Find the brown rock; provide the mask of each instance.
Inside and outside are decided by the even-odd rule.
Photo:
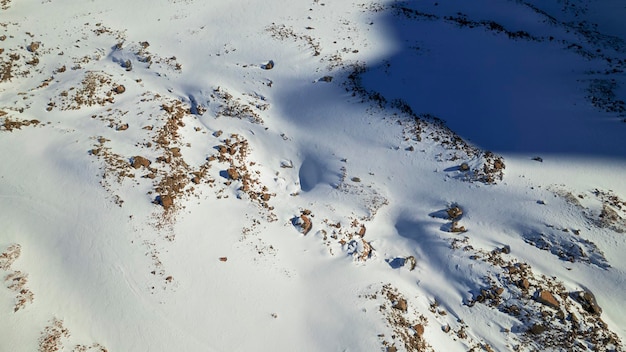
[[[468,164],[466,163],[462,163],[459,167],[460,170],[463,171],[468,171],[470,168]]]
[[[229,259],[226,257],[221,257],[218,259],[222,262],[225,262]]]
[[[530,285],[529,281],[525,278],[518,282],[518,286],[523,289],[526,290],[528,290],[530,286]]]
[[[124,93],[125,91],[125,86],[123,85],[118,85],[113,89],[115,93],[120,94]]]
[[[454,221],[451,226],[450,231],[450,232],[454,233],[465,232],[467,231],[465,227],[463,226],[459,226],[458,222],[456,221]]]
[[[163,208],[168,209],[172,206],[173,206],[173,200],[171,196],[167,195],[162,195],[158,197],[158,202]]]
[[[542,290],[538,292],[537,297],[537,301],[543,304],[552,308],[559,308],[560,304],[559,303],[555,298],[553,294],[548,291],[544,290]]]
[[[397,309],[403,312],[406,312],[408,308],[406,299],[402,298],[400,298],[397,302],[397,303],[392,306],[394,307],[392,308]]]
[[[149,160],[141,156],[135,156],[132,158],[132,162],[131,164],[133,168],[137,169],[143,166],[147,168],[151,163]]]
[[[413,327],[418,337],[422,337],[424,333],[424,326],[421,324],[417,324]]]
[[[227,168],[227,173],[229,178],[233,180],[239,180],[241,177],[237,169],[233,168],[229,168],[228,170]]]
[[[307,235],[310,231],[312,227],[312,223],[308,216],[304,214],[303,213],[300,217],[300,218],[302,222],[301,224],[302,232],[305,235]]]
[[[448,209],[447,212],[448,217],[452,220],[455,219],[459,218],[463,213],[462,208],[461,210],[458,206],[454,206],[454,207]]]
[[[37,42],[31,42],[27,49],[28,51],[33,52],[37,51],[40,46],[41,45]]]
[[[174,148],[170,148],[170,150],[172,153],[174,157],[179,157],[181,156],[180,149],[179,147],[172,147]]]

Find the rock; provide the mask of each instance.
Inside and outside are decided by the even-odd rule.
[[[422,337],[424,333],[424,328],[423,324],[417,324],[412,328],[415,330],[418,337]]]
[[[511,250],[509,245],[505,245],[501,250],[501,253],[505,254],[509,254],[511,251]]]
[[[310,231],[312,227],[312,223],[308,216],[306,216],[308,215],[303,213],[300,217],[301,221],[301,226],[303,235],[307,235]]]
[[[261,67],[266,70],[270,70],[274,68],[274,64],[273,60],[271,60],[266,64]]]
[[[523,279],[518,281],[518,287],[522,288],[524,290],[528,290],[530,286],[530,285],[529,281],[525,278]]]
[[[132,159],[131,164],[133,168],[137,169],[143,166],[144,167],[148,168],[151,163],[149,160],[141,156],[134,156]]]
[[[533,157],[532,160],[540,162],[543,162],[543,159],[541,157],[537,156],[535,157]]]
[[[122,65],[126,70],[127,71],[131,71],[132,69],[132,62],[130,60],[126,60]]]
[[[463,213],[462,209],[457,206],[455,206],[448,209],[447,210],[447,214],[449,218],[449,219],[453,220],[459,218]]]
[[[538,335],[542,333],[548,329],[543,325],[539,324],[535,324],[530,328],[529,327],[528,332],[535,335]]]
[[[173,156],[175,157],[179,157],[181,156],[180,149],[179,147],[175,147],[168,149],[171,151]]]
[[[465,163],[462,163],[459,167],[460,170],[463,171],[469,171],[470,168],[468,164],[464,162]]]
[[[361,179],[358,177],[353,177],[352,176],[351,181],[356,183],[361,182]]]
[[[588,291],[581,291],[572,294],[574,297],[582,306],[586,311],[595,315],[601,315],[602,311],[601,307],[598,305],[594,295]]]
[[[410,271],[412,271],[415,269],[416,265],[416,260],[414,256],[410,256],[405,259],[405,261],[404,266],[408,266]]]
[[[501,296],[503,294],[504,290],[504,288],[500,287],[499,287],[494,290],[494,291],[496,295]]]
[[[280,167],[283,168],[293,168],[293,162],[290,160],[282,160],[280,163]]]
[[[241,177],[238,171],[234,168],[230,168],[226,170],[229,178],[233,180],[239,180]]]
[[[459,226],[459,225],[457,221],[454,221],[451,226],[450,231],[450,232],[455,233],[465,232],[467,231],[465,227],[463,226]]]
[[[555,298],[553,294],[548,291],[544,290],[542,290],[537,293],[537,297],[536,299],[538,302],[543,304],[552,308],[558,309],[560,305],[558,301]]]
[[[321,78],[318,80],[325,82],[331,82],[333,78],[332,76],[325,76]]]
[[[385,350],[388,352],[397,352],[397,348],[394,346],[390,346]]]
[[[126,90],[124,85],[118,85],[113,88],[113,89],[115,93],[120,94],[124,93],[125,91]]]
[[[27,49],[28,51],[33,52],[37,51],[40,46],[41,45],[37,42],[31,42]]]
[[[173,200],[171,196],[167,195],[161,195],[157,197],[157,203],[167,210],[168,209],[173,206]]]
[[[218,259],[222,262],[225,262],[229,259],[226,257],[221,257]]]
[[[400,298],[397,302],[397,303],[393,305],[393,308],[396,309],[401,310],[399,311],[406,312],[408,308],[408,307],[406,299],[402,298]]]
[[[129,128],[129,124],[127,123],[120,125],[117,126],[116,130],[119,131],[123,131],[128,129]]]

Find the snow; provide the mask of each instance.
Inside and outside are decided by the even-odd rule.
[[[7,2],[0,19],[5,38],[0,44],[0,68],[11,67],[12,78],[0,82],[0,255],[18,243],[20,256],[0,274],[0,351],[56,350],[75,351],[284,351],[357,351],[418,350],[415,340],[437,351],[567,349],[624,350],[626,265],[621,258],[626,247],[626,151],[624,143],[624,57],[626,36],[620,21],[626,10],[618,1],[550,1],[344,2],[214,1],[210,5],[194,0],[92,2],[80,5],[50,0]],[[603,325],[574,299],[575,291],[592,291],[602,311]],[[555,311],[532,298],[541,290],[551,290],[562,305]],[[574,328],[573,315],[583,320],[581,329],[598,332],[596,339],[577,331],[577,345],[562,333]],[[501,156],[506,167],[483,175],[483,165],[496,168],[487,150]],[[524,291],[513,266],[524,272],[532,288]],[[150,159],[150,167],[131,167],[135,155]],[[534,326],[550,323],[550,330],[537,335],[526,332]],[[69,333],[52,336],[56,318]],[[171,194],[174,204],[171,208],[154,201]],[[447,210],[457,205],[464,213],[450,220]],[[32,292],[34,299],[20,303],[20,289]],[[409,303],[406,311],[393,307],[401,297]],[[500,286],[502,297],[483,297]],[[10,122],[39,121],[10,129]],[[510,313],[512,304],[523,310],[521,316]],[[241,177],[230,179],[227,169],[235,169]],[[41,44],[35,52],[26,49],[33,41]],[[417,337],[417,323],[424,324],[424,335]],[[23,277],[16,291],[14,273]],[[304,216],[313,226],[306,234]],[[467,232],[450,232],[461,225]],[[121,83],[124,93],[112,92]]]

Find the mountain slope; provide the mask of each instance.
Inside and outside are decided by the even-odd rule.
[[[360,350],[623,350],[626,267],[620,259],[625,247],[626,211],[624,175],[624,33],[603,12],[626,11],[611,1],[603,6],[582,1],[488,1],[339,3],[258,1],[203,3],[191,0],[111,2],[82,5],[31,1],[3,2],[0,81],[1,209],[0,261],[5,287],[0,289],[1,328],[0,351],[85,351]]]

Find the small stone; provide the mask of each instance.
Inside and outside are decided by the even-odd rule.
[[[229,259],[226,257],[221,257],[218,259],[222,262],[225,262]]]
[[[266,70],[270,70],[274,68],[274,64],[273,60],[271,60],[266,64],[261,67]]]
[[[320,81],[327,82],[331,82],[333,78],[332,76],[325,76],[321,78],[320,77]]]
[[[506,245],[501,249],[501,253],[505,254],[509,254],[511,251],[510,246]]]
[[[464,162],[465,163],[462,163],[459,167],[460,170],[463,171],[468,171],[470,168],[468,164]]]
[[[456,221],[454,221],[451,226],[450,231],[450,232],[455,233],[460,233],[465,232],[467,231],[465,227],[463,226],[459,226],[458,222]]]
[[[125,90],[126,90],[124,85],[118,85],[114,87],[114,92],[118,94],[121,94],[125,92]]]
[[[41,45],[37,42],[31,42],[27,49],[28,51],[33,52],[37,51],[40,46]]]
[[[499,287],[497,288],[493,291],[497,294],[495,295],[501,296],[503,294],[504,290],[502,287]]]

